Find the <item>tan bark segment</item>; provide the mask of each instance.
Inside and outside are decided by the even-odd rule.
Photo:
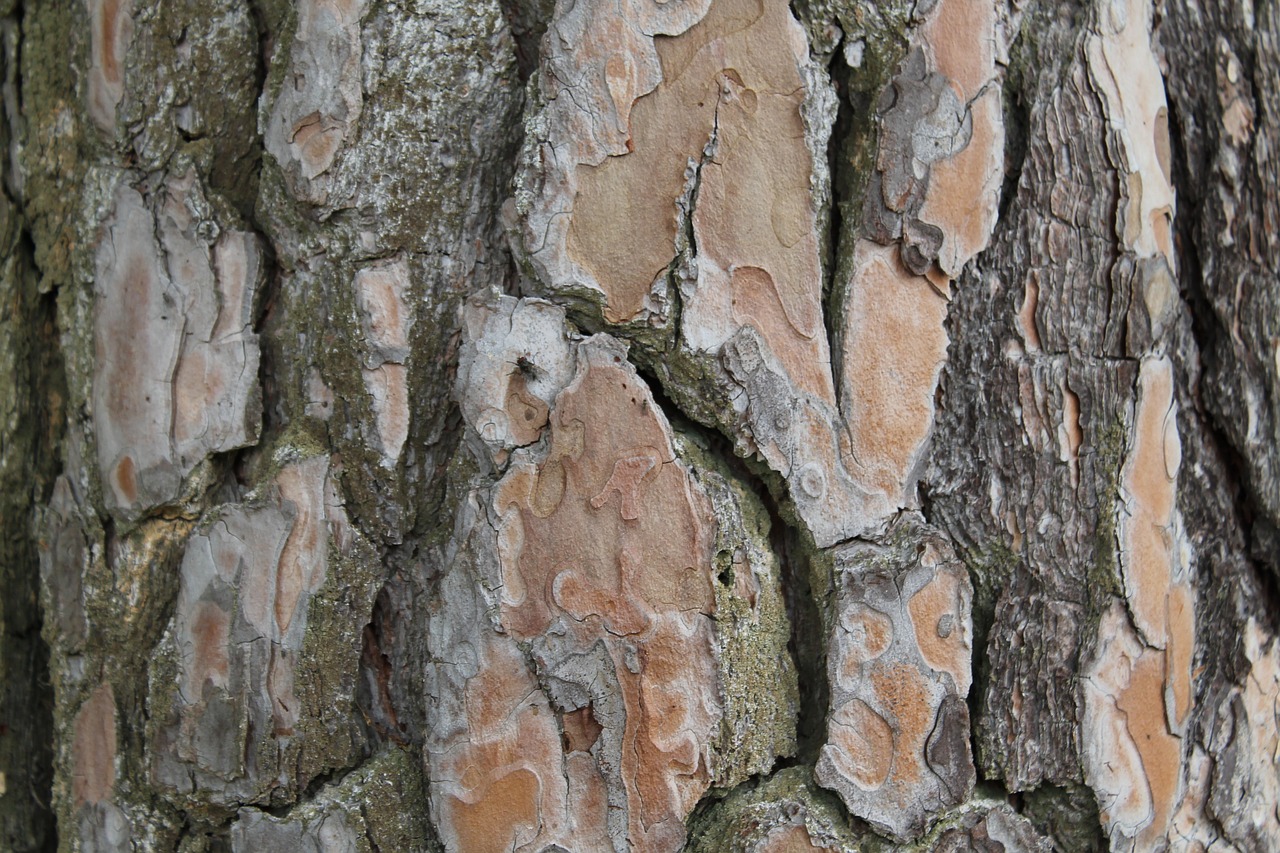
[[[1164,650],[1170,641],[1169,607],[1176,580],[1185,588],[1187,582],[1178,569],[1185,556],[1178,551],[1185,545],[1176,506],[1176,482],[1181,460],[1172,364],[1166,359],[1144,359],[1139,374],[1132,443],[1122,473],[1124,510],[1117,515],[1125,591],[1136,627],[1147,643]]]
[[[1003,170],[1004,135],[996,55],[1000,37],[995,4],[978,0],[942,0],[929,6],[923,21],[910,35],[911,51],[880,100],[878,153],[865,207],[862,236],[847,248],[845,299],[842,313],[841,408],[848,431],[845,465],[865,497],[857,510],[859,532],[879,529],[899,509],[916,507],[915,481],[934,423],[935,394],[949,341],[945,327],[952,280],[989,242],[995,225]]]
[[[1144,647],[1129,623],[1120,604],[1107,611],[1099,625],[1100,651],[1085,677],[1085,711],[1083,717],[1085,776],[1098,797],[1101,820],[1111,836],[1113,849],[1154,849],[1165,837],[1182,789],[1182,740],[1170,730],[1165,711],[1165,656],[1158,650]]]
[[[1171,268],[1177,268],[1171,233],[1175,202],[1168,166],[1168,130],[1165,86],[1152,45],[1153,3],[1149,0],[1112,0],[1100,11],[1098,32],[1089,38],[1086,48],[1091,79],[1103,97],[1127,161],[1128,200],[1117,214],[1117,228],[1125,245],[1142,258],[1163,256]]]
[[[249,232],[211,229],[209,206],[193,173],[167,179],[153,212],[139,192],[123,184],[117,188],[96,259],[94,336],[96,360],[93,387],[94,424],[107,507],[129,518],[178,497],[184,477],[207,455],[241,447],[257,439],[261,407],[257,382],[258,340],[253,330],[255,295],[263,276],[261,247]]]
[[[1122,472],[1122,505],[1117,514],[1124,589],[1132,624],[1118,605],[1109,610],[1098,627],[1099,651],[1087,675],[1083,735],[1086,779],[1098,795],[1103,823],[1115,849],[1150,849],[1165,841],[1173,829],[1172,821],[1184,787],[1183,735],[1193,707],[1194,599],[1188,564],[1190,547],[1176,506],[1177,476],[1181,461],[1171,363],[1165,358],[1147,358],[1141,363],[1131,445]]]
[[[623,726],[607,726],[610,737],[621,740],[621,765],[608,774],[624,796],[628,815],[627,835],[634,849],[673,849],[683,840],[684,820],[709,783],[709,745],[720,718],[710,616],[714,608],[710,579],[710,531],[703,520],[709,507],[675,457],[667,425],[617,343],[592,339],[578,345],[578,375],[557,398],[550,429],[551,448],[572,444],[572,449],[541,464],[518,459],[496,489],[495,508],[501,514],[502,622],[516,640],[533,642],[552,631],[568,631],[562,642],[582,654],[602,643],[621,694]]]
[[[95,689],[76,716],[74,724],[72,794],[75,805],[95,804],[109,800],[115,787],[116,729],[116,704],[110,684],[104,684]]]
[[[71,796],[77,828],[67,833],[72,844],[79,843],[82,850],[130,850],[131,833],[128,818],[115,801],[117,748],[117,708],[113,689],[109,683],[103,683],[92,691],[75,716],[72,731]]]
[[[964,702],[971,684],[970,657],[972,652],[971,591],[967,573],[938,534],[911,522],[902,522],[889,530],[889,545],[850,545],[835,551],[839,581],[838,620],[830,645],[829,671],[832,695],[827,737],[814,772],[819,783],[839,794],[852,814],[869,822],[876,830],[901,840],[918,837],[948,808],[964,801],[972,791],[975,775],[970,753],[968,709]]]
[[[328,457],[316,456],[284,464],[258,503],[226,505],[190,537],[181,565],[176,611],[163,653],[177,657],[176,685],[152,682],[152,706],[170,709],[156,724],[151,770],[156,784],[178,795],[190,793],[193,779],[200,798],[223,807],[263,798],[292,771],[281,765],[285,745],[295,736],[300,720],[318,709],[303,707],[295,688],[295,669],[304,649],[309,601],[326,581],[332,542],[350,542],[345,513],[336,495]]]
[[[1178,837],[1176,813],[1183,798],[1194,799],[1192,767],[1183,737],[1194,708],[1193,662],[1196,633],[1195,599],[1191,581],[1191,547],[1177,505],[1181,450],[1173,362],[1162,353],[1176,301],[1172,291],[1174,194],[1168,167],[1168,127],[1164,85],[1152,46],[1152,5],[1144,0],[1116,0],[1102,9],[1097,31],[1085,44],[1091,79],[1101,95],[1123,153],[1124,203],[1117,212],[1116,231],[1124,248],[1146,261],[1138,267],[1143,303],[1149,315],[1154,352],[1144,355],[1138,374],[1131,437],[1121,476],[1121,506],[1116,510],[1120,568],[1129,616],[1115,604],[1098,626],[1098,651],[1087,673],[1082,739],[1085,777],[1097,794],[1103,824],[1115,849],[1153,849]]]
[[[546,174],[534,197],[525,199],[524,236],[530,259],[553,290],[580,286],[598,295],[602,315],[611,322],[628,321],[653,308],[649,291],[676,254],[677,201],[683,190],[688,157],[697,161],[710,137],[716,102],[715,80],[689,78],[684,91],[675,90],[677,110],[656,111],[654,107],[671,98],[671,86],[656,93],[665,76],[654,35],[680,36],[707,14],[711,0],[670,4],[646,0],[628,0],[620,10],[600,1],[563,6],[549,26],[540,81],[545,129],[538,143],[538,171]]]
[[[754,565],[741,531],[722,531],[719,525],[743,521],[716,503],[676,453],[674,433],[619,341],[603,334],[580,340],[567,335],[563,311],[545,302],[490,295],[466,306],[457,388],[475,457],[502,472],[494,486],[471,491],[456,538],[459,557],[441,584],[448,611],[433,617],[431,646],[442,662],[428,674],[440,704],[427,749],[434,813],[447,849],[540,850],[553,843],[574,850],[677,850],[685,841],[685,820],[713,780],[734,781],[768,766],[789,738],[739,730],[743,720],[726,717],[727,692],[764,667],[777,673],[770,696],[751,697],[758,726],[772,726],[788,696],[785,633],[757,635],[751,623],[777,616],[760,602],[779,602],[776,571]],[[712,562],[721,547],[739,549],[743,558],[721,589]],[[713,618],[722,597],[728,609],[719,631]],[[535,413],[524,436],[517,427],[522,412]],[[741,666],[741,671],[725,670],[721,655]],[[755,639],[733,645],[738,634]]]
[[[948,302],[924,277],[914,275],[902,265],[897,248],[860,239],[855,250],[845,319],[844,358],[847,387],[843,403],[849,434],[847,465],[870,495],[865,504],[863,526],[872,528],[899,508],[914,504],[914,473],[922,459],[933,424],[935,387],[946,357],[948,337],[944,326]]]
[[[930,165],[929,186],[920,211],[920,219],[941,229],[942,241],[936,263],[947,277],[955,280],[966,263],[987,246],[996,222],[1001,181],[1003,177],[1004,132],[997,62],[998,30],[997,3],[990,0],[939,0],[917,32],[918,40],[932,56],[934,69],[945,77],[967,110],[971,128],[968,143],[953,155]]]
[[[665,11],[666,38],[652,38],[649,3],[637,3],[620,18],[603,12],[597,3],[576,4],[551,24],[541,80],[544,105],[534,125],[538,136],[526,147],[524,188],[517,197],[527,258],[550,296],[591,305],[604,321],[633,329],[669,325],[670,286],[680,287],[681,325],[676,332],[681,356],[710,374],[720,401],[710,419],[736,436],[741,453],[756,453],[785,477],[801,515],[822,547],[864,531],[865,496],[846,469],[840,450],[846,441],[837,408],[822,308],[822,269],[815,191],[827,168],[813,136],[826,132],[811,126],[826,94],[813,89],[807,42],[785,3],[772,0],[718,0],[712,5],[687,4]],[[682,270],[669,282],[673,261]]]

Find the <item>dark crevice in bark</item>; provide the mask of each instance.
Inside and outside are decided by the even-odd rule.
[[[397,652],[394,647],[398,639],[403,639],[405,625],[398,624],[397,613],[392,600],[393,592],[392,585],[398,581],[392,577],[383,587],[376,596],[370,619],[363,629],[363,640],[356,693],[356,702],[361,714],[371,750],[376,751],[389,742],[398,746],[408,746],[420,732],[422,721],[416,726],[411,726],[408,720],[401,719],[402,709],[396,708],[396,672],[393,657]]]
[[[12,98],[1,105],[0,126],[0,187],[14,230],[2,264],[12,276],[6,296],[6,319],[15,335],[5,344],[14,353],[15,374],[2,380],[12,384],[15,422],[0,434],[4,455],[0,500],[0,590],[4,635],[0,637],[0,669],[7,679],[0,687],[0,766],[8,773],[0,799],[0,846],[18,853],[55,850],[58,841],[52,806],[54,699],[49,669],[50,649],[43,636],[45,614],[40,593],[39,557],[32,508],[48,502],[61,462],[66,388],[59,334],[56,290],[41,292],[42,273],[36,262],[36,248],[23,198],[21,178],[11,171],[10,142],[23,138],[22,65],[24,3],[16,3],[0,34],[0,83]]]
[[[548,27],[554,6],[554,0],[500,0],[499,4],[514,41],[518,72],[522,82],[527,81],[540,62],[540,45]]]
[[[2,186],[17,229],[6,264],[13,277],[8,307],[15,334],[7,344],[15,350],[17,372],[5,380],[13,384],[17,423],[0,437],[6,458],[3,468],[18,475],[17,481],[3,483],[5,493],[0,497],[0,579],[5,634],[0,640],[6,683],[0,686],[0,755],[8,775],[0,803],[0,844],[19,853],[55,850],[58,841],[52,808],[54,700],[49,671],[50,650],[42,635],[45,615],[40,594],[39,562],[31,508],[47,502],[60,464],[62,429],[61,402],[65,397],[55,292],[39,293],[40,274],[17,175],[11,175],[8,142],[21,134],[21,64],[23,3],[16,4],[5,35],[13,44],[0,45],[4,66],[3,82],[12,91],[16,112],[5,111],[0,137]]]
[[[173,850],[192,849],[201,850],[205,853],[230,853],[231,847],[226,835],[226,826],[214,827],[204,822],[193,819],[192,815],[186,812],[181,812],[182,824],[172,846]]]
[[[788,649],[796,666],[799,688],[799,708],[797,722],[797,754],[793,757],[780,757],[771,772],[798,764],[812,765],[825,739],[825,721],[829,700],[826,665],[826,638],[820,602],[812,587],[816,549],[807,533],[786,519],[792,516],[781,501],[785,488],[780,478],[761,463],[737,456],[729,439],[716,430],[704,426],[687,417],[675,402],[666,395],[658,378],[641,365],[636,370],[649,386],[655,402],[677,432],[696,435],[711,454],[758,497],[770,518],[770,545],[781,567],[781,586],[791,631]]]
[[[382,853],[382,848],[378,843],[372,830],[372,823],[370,820],[367,805],[362,799],[359,805],[362,819],[366,828],[365,837],[369,844],[372,853]]]
[[[811,542],[805,542],[807,535],[784,521],[777,502],[771,495],[763,501],[770,514],[772,543],[782,562],[782,587],[792,634],[787,648],[796,663],[800,692],[800,706],[797,724],[797,755],[794,760],[781,763],[783,767],[797,763],[814,764],[826,737],[826,717],[830,702],[830,689],[827,676],[827,638],[818,591],[812,589],[812,579],[816,573],[813,563],[816,550]]]
[[[1183,300],[1189,309],[1191,331],[1200,363],[1217,359],[1218,343],[1230,335],[1213,308],[1206,290],[1198,236],[1203,222],[1203,198],[1194,182],[1184,141],[1183,115],[1175,98],[1169,98],[1168,109],[1174,185],[1182,209],[1175,218],[1179,286]],[[1259,587],[1266,593],[1268,603],[1260,610],[1272,616],[1272,631],[1280,627],[1280,557],[1271,546],[1280,540],[1280,534],[1270,528],[1267,517],[1241,475],[1250,469],[1211,405],[1206,404],[1199,386],[1190,387],[1188,366],[1179,365],[1181,387],[1189,387],[1196,418],[1220,460],[1230,488],[1230,497],[1245,544],[1243,551],[1254,572]],[[1201,163],[1198,174],[1212,174],[1211,164]]]
[[[1004,163],[1004,175],[997,210],[997,219],[993,227],[993,232],[1005,221],[1015,198],[1028,152],[1028,137],[1031,121],[1031,107],[1027,92],[1029,84],[1021,72],[1021,65],[1013,65],[1005,74],[1002,89],[1002,109],[1005,134]],[[1014,53],[1024,49],[1021,29],[1009,51]]]
[[[1059,786],[1044,784],[1030,791],[1009,796],[1009,801],[1018,812],[1030,820],[1037,830],[1054,842],[1054,849],[1074,853],[1102,853],[1110,848],[1102,829],[1095,795],[1088,787],[1081,785]]]
[[[845,158],[841,156],[847,138],[854,130],[854,106],[850,99],[850,73],[842,58],[843,38],[834,49],[828,68],[828,75],[836,91],[837,113],[827,147],[828,174],[830,183],[829,214],[827,226],[826,256],[824,263],[826,273],[822,294],[823,318],[826,329],[832,375],[836,379],[837,401],[840,397],[838,377],[842,375],[843,365],[839,318],[844,306],[844,288],[838,284],[840,250],[845,234],[845,223],[840,188],[845,180],[851,180],[846,174]]]
[[[246,460],[250,453],[265,442],[266,438],[282,428],[286,422],[283,394],[275,378],[278,374],[273,342],[269,333],[270,325],[282,284],[282,273],[268,229],[257,207],[261,202],[259,182],[263,165],[264,141],[260,129],[255,132],[249,155],[253,163],[253,196],[257,201],[252,209],[240,212],[246,217],[248,226],[258,237],[262,249],[263,285],[257,296],[254,330],[259,336],[258,384],[262,397],[262,422],[258,442],[233,453],[230,466],[241,486],[249,486]],[[249,9],[257,34],[259,47],[255,71],[254,88],[259,102],[264,97],[274,37],[268,15],[260,0],[250,0]]]

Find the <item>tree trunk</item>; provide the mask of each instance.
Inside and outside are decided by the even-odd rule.
[[[0,847],[6,850],[315,851],[1280,850],[1280,449],[1280,12],[1272,2],[973,0],[560,0],[0,0],[0,175],[0,584]]]

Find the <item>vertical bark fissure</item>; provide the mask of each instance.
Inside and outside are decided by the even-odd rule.
[[[1169,114],[1173,180],[1183,210],[1175,220],[1179,268],[1179,289],[1191,319],[1190,326],[1198,362],[1194,367],[1194,375],[1202,377],[1205,358],[1218,350],[1214,343],[1230,333],[1222,325],[1210,302],[1199,246],[1204,200],[1194,182],[1184,140],[1181,110],[1175,97],[1169,100]],[[1266,512],[1241,477],[1248,464],[1230,437],[1218,414],[1206,404],[1198,386],[1190,388],[1196,421],[1223,462],[1222,469],[1230,483],[1230,500],[1236,516],[1236,526],[1244,538],[1244,554],[1257,583],[1267,595],[1268,603],[1263,612],[1277,615],[1271,628],[1280,629],[1280,556],[1268,552],[1260,540],[1257,527]],[[1202,172],[1211,169],[1210,164],[1199,164]],[[1192,370],[1183,367],[1184,376],[1192,375]]]
[[[791,520],[783,505],[785,486],[760,462],[734,454],[730,438],[696,421],[665,393],[658,377],[639,365],[636,370],[649,386],[655,403],[677,432],[699,436],[716,462],[749,486],[764,506],[770,521],[769,544],[781,568],[781,586],[790,627],[787,650],[796,666],[800,700],[795,724],[797,736],[796,755],[779,755],[767,772],[757,773],[730,789],[714,787],[707,791],[687,821],[692,826],[710,807],[735,791],[747,791],[790,766],[812,768],[825,735],[825,721],[829,699],[827,673],[825,623],[810,579],[816,570],[811,564],[817,552],[810,538]]]
[[[822,291],[822,314],[828,342],[832,374],[834,378],[843,375],[843,349],[841,342],[839,318],[844,299],[844,288],[839,285],[841,248],[845,226],[844,219],[846,202],[853,203],[853,199],[846,197],[847,185],[859,183],[860,175],[847,175],[852,165],[842,154],[847,144],[846,137],[854,131],[855,110],[850,89],[851,76],[842,58],[843,36],[834,48],[826,67],[828,77],[836,91],[837,113],[827,145],[827,164],[830,186],[824,262],[825,278]],[[836,385],[836,398],[838,406],[843,402],[840,384]]]
[[[6,771],[0,790],[0,844],[20,853],[52,849],[57,839],[52,807],[54,699],[49,673],[49,647],[44,637],[46,615],[39,591],[40,575],[32,507],[47,502],[61,454],[60,401],[66,398],[61,373],[56,290],[40,293],[41,272],[38,266],[21,175],[14,172],[12,152],[25,142],[22,65],[27,8],[18,1],[0,22],[0,190],[0,238],[6,242],[0,250],[0,299],[4,303],[5,367],[7,391],[0,399],[10,407],[0,437],[4,460],[0,467],[0,586],[4,591],[0,643],[0,770]]]

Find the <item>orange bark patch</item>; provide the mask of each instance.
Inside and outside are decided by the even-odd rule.
[[[368,267],[357,272],[355,282],[360,306],[366,318],[366,330],[371,343],[381,348],[395,350],[407,348],[409,333],[414,322],[408,308],[409,274],[407,263],[403,259]]]
[[[1118,602],[1105,613],[1099,625],[1099,652],[1087,675],[1083,738],[1086,778],[1098,795],[1103,823],[1112,835],[1113,847],[1122,847],[1120,839],[1134,840],[1137,849],[1155,849],[1170,829],[1182,784],[1182,740],[1170,729],[1168,654],[1143,645]]]
[[[962,694],[967,692],[971,676],[970,651],[964,635],[966,614],[962,610],[961,582],[953,573],[939,572],[933,579],[909,599],[908,606],[918,647],[925,662],[936,671],[950,674]]]
[[[565,715],[564,738],[577,752],[604,737],[621,743],[621,766],[603,766],[626,790],[631,839],[637,850],[662,849],[683,839],[684,820],[710,781],[702,754],[719,719],[709,616],[714,606],[711,583],[710,535],[703,525],[705,500],[674,456],[667,427],[646,388],[612,343],[596,338],[579,345],[577,377],[558,397],[550,419],[550,448],[543,463],[516,462],[498,486],[495,503],[502,516],[500,556],[504,581],[501,622],[514,640],[535,640],[554,626],[563,626],[573,647],[586,652],[603,642],[622,693],[626,719]],[[602,720],[592,731],[586,721]]]
[[[939,0],[934,12],[921,28],[922,39],[932,48],[937,70],[951,80],[962,100],[966,102],[974,98],[993,76],[995,61],[995,5],[984,0]]]
[[[1153,813],[1150,823],[1138,837],[1140,849],[1154,849],[1158,840],[1164,837],[1177,800],[1181,769],[1181,740],[1169,732],[1164,706],[1165,674],[1163,655],[1147,651],[1135,663],[1130,675],[1129,687],[1117,698],[1116,706],[1125,716],[1127,729],[1141,757],[1145,780],[1151,794]]]
[[[136,467],[131,456],[126,455],[121,457],[115,471],[113,482],[118,494],[128,503],[134,503],[137,499],[137,476]]]
[[[947,276],[957,277],[964,265],[986,246],[995,223],[1002,170],[1004,138],[999,89],[993,88],[971,104],[972,135],[966,147],[952,156],[931,164],[927,195],[919,219],[939,227],[943,233],[943,242],[937,261]],[[942,0],[942,6],[958,5],[958,0]],[[979,4],[990,10],[992,3]]]
[[[651,288],[676,255],[677,199],[684,192],[689,162],[702,164],[694,228],[698,250],[722,276],[706,286],[718,291],[707,298],[731,304],[734,322],[755,324],[791,377],[806,391],[830,403],[834,398],[821,319],[821,278],[814,210],[809,202],[812,156],[806,145],[800,111],[805,89],[798,69],[804,55],[786,5],[755,0],[718,0],[702,20],[680,36],[655,39],[663,82],[629,106],[628,152],[593,166],[578,166],[578,189],[567,240],[569,253],[591,272],[606,294],[605,318],[611,322],[629,321],[641,313]],[[714,155],[704,162],[704,149],[714,137]],[[632,91],[610,86],[615,99]],[[733,330],[725,327],[718,336],[726,340]]]
[[[1173,548],[1172,531],[1175,497],[1175,479],[1170,473],[1166,457],[1166,434],[1171,425],[1176,434],[1172,366],[1166,359],[1143,361],[1139,376],[1139,398],[1136,408],[1133,443],[1124,467],[1124,484],[1127,494],[1126,511],[1119,516],[1126,594],[1138,628],[1149,643],[1163,649],[1167,641],[1166,600],[1172,584],[1173,562],[1176,558]]]
[[[1171,728],[1176,732],[1182,731],[1190,715],[1193,697],[1192,671],[1195,642],[1195,623],[1194,604],[1191,590],[1188,584],[1182,583],[1174,586],[1170,591],[1167,603],[1168,611],[1168,644],[1166,648],[1167,692],[1166,704]]]
[[[863,671],[863,667],[887,651],[893,640],[893,626],[890,617],[869,608],[852,606],[841,615],[841,625],[848,634],[848,640],[840,644],[841,665],[840,678],[845,685],[852,688]]]
[[[864,239],[857,246],[849,298],[844,353],[846,393],[845,410],[850,436],[849,469],[859,481],[901,503],[909,474],[932,427],[936,381],[945,360],[948,339],[944,326],[948,305],[923,279],[911,274],[899,261],[896,248],[878,246]]]
[[[832,718],[831,745],[836,747],[834,753],[836,766],[844,776],[866,790],[877,790],[885,784],[893,767],[896,749],[893,729],[884,718],[863,701],[854,699],[840,707]]]
[[[527,770],[517,770],[490,784],[481,799],[472,804],[454,797],[451,802],[452,822],[461,850],[483,853],[507,853],[532,839],[522,836],[537,826],[539,783],[537,776]]]
[[[871,678],[877,696],[894,728],[894,780],[899,783],[909,785],[919,779],[924,770],[925,744],[933,726],[935,714],[925,681],[918,668],[904,664],[895,664],[887,667],[878,667],[872,671]]]
[[[839,794],[850,813],[869,822],[876,830],[900,841],[918,838],[942,811],[965,800],[974,782],[965,696],[970,688],[971,595],[967,574],[945,541],[916,522],[899,520],[883,536],[891,545],[855,544],[841,547],[835,554],[839,591],[840,623],[832,635],[828,667],[832,696],[827,742],[820,752],[814,771],[817,782]]]
[[[573,752],[587,752],[597,742],[603,729],[595,719],[589,706],[564,714],[562,724],[565,736],[566,751]]]

